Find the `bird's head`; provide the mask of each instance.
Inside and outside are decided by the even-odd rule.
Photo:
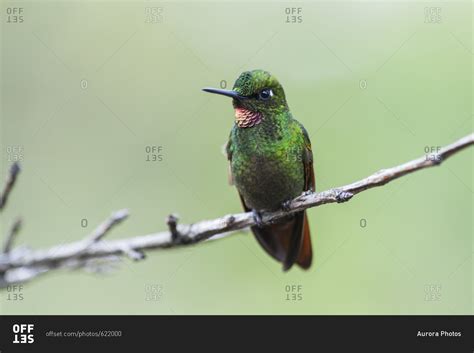
[[[288,108],[283,88],[275,77],[266,71],[261,70],[245,71],[237,78],[232,90],[228,90],[211,88],[203,88],[206,92],[218,94],[233,98],[233,104],[235,111],[236,124],[242,128],[252,127],[259,124],[262,120],[289,109]]]

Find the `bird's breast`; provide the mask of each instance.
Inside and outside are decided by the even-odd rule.
[[[243,197],[247,206],[254,209],[276,209],[280,207],[282,203],[301,194],[304,187],[304,170],[302,160],[294,156],[298,155],[302,155],[298,150],[299,148],[295,146],[288,147],[288,144],[283,143],[264,147],[256,143],[251,143],[243,148],[237,148],[233,153],[231,166],[234,183]]]

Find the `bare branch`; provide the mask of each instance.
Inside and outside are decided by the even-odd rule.
[[[43,273],[60,268],[77,268],[84,267],[91,261],[126,255],[134,259],[143,259],[143,251],[159,248],[169,248],[194,244],[212,238],[222,238],[245,228],[255,225],[252,212],[229,215],[212,220],[206,220],[188,225],[177,225],[177,216],[169,216],[167,222],[169,231],[118,240],[102,241],[102,237],[115,225],[127,217],[128,213],[123,210],[115,213],[109,219],[96,229],[90,237],[82,241],[62,245],[43,250],[30,250],[22,248],[13,249],[7,254],[0,254],[0,287],[4,287],[8,284],[27,281]],[[304,193],[291,201],[286,209],[273,212],[262,212],[262,223],[271,223],[287,214],[330,203],[340,203],[348,201],[355,195],[365,190],[384,185],[391,181],[419,170],[439,165],[454,154],[474,144],[474,134],[471,134],[441,149],[435,154],[424,156],[401,165],[379,171],[365,178],[351,184],[316,193]]]
[[[5,206],[7,202],[10,193],[16,181],[18,175],[20,171],[20,167],[18,163],[16,161],[11,167],[7,176],[5,184],[3,190],[0,195],[0,210],[2,210]]]

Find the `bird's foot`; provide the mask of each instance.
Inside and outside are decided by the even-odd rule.
[[[310,189],[303,192],[304,197],[305,196],[308,196],[314,193],[314,190]]]
[[[255,223],[257,227],[262,228],[264,225],[261,214],[257,210],[253,209],[252,210],[253,218]]]
[[[293,200],[289,199],[291,200],[284,201],[281,205],[281,209],[285,212],[289,212],[291,209],[291,201]]]
[[[348,201],[353,197],[353,193],[349,192],[341,191],[336,195],[336,200],[338,203],[342,203]]]

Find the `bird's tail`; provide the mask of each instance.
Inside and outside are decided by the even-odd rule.
[[[312,262],[312,251],[309,226],[305,210],[289,216],[274,224],[268,225],[261,227],[253,226],[252,230],[261,246],[274,258],[278,261],[283,263],[283,270],[286,271],[290,269],[294,263],[298,264],[302,269],[308,269]]]

